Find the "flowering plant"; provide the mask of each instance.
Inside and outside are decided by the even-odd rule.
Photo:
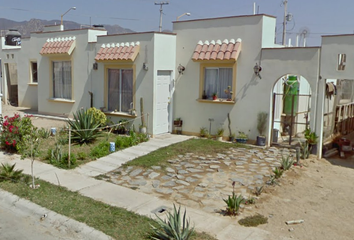
[[[0,122],[2,126],[1,136],[0,137],[0,141],[2,148],[3,148],[8,151],[17,151],[19,150],[18,145],[24,136],[31,133],[33,126],[30,117],[32,116],[28,115],[24,116],[26,117],[21,118],[19,114],[15,114],[13,117],[5,116],[4,118],[0,117]]]

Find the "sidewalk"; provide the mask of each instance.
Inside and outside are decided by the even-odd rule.
[[[153,218],[155,218],[155,211],[162,208],[169,209],[173,209],[173,203],[162,200],[156,197],[104,181],[97,180],[91,177],[116,169],[124,163],[135,158],[146,154],[159,148],[191,138],[186,136],[165,134],[154,138],[148,142],[117,152],[81,167],[74,170],[65,170],[59,169],[51,165],[36,161],[34,165],[34,174],[41,179],[49,182],[53,184],[58,185],[57,175],[61,185],[72,191],[77,191],[83,195],[108,204],[126,209],[135,213]],[[238,225],[236,219],[211,214],[186,206],[188,216],[194,225],[196,230],[200,232],[206,232],[217,237],[219,240],[257,240],[270,239],[270,233],[257,228],[248,228]],[[22,160],[19,157],[9,162],[16,163],[16,167],[20,169],[24,169],[24,173],[30,174],[30,160]],[[2,152],[0,155],[0,162],[8,162]]]

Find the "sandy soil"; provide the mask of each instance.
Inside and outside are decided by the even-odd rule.
[[[268,217],[268,224],[257,226],[272,233],[272,240],[284,239],[319,240],[354,240],[354,156],[348,156],[346,159],[334,158],[328,160],[324,159],[317,160],[315,157],[302,161],[302,167],[297,166],[286,172],[280,181],[280,185],[267,187],[260,197],[256,204],[249,209],[245,209],[241,215],[236,218],[238,219],[257,213],[263,214]],[[47,128],[64,126],[66,122],[55,120],[34,117],[33,120],[34,125]],[[13,115],[14,111],[24,113],[29,111],[24,109],[3,105],[3,115]],[[295,225],[286,225],[285,221],[304,219],[303,223]]]
[[[274,235],[274,239],[311,239],[332,240],[337,239],[346,240],[353,239],[354,233],[354,190],[354,159],[350,157],[344,160],[340,159],[330,159],[330,161],[324,159],[318,160],[314,158],[303,161],[303,168],[295,167],[288,171],[281,180],[279,186],[267,188],[266,193],[261,195],[261,199],[256,205],[254,211],[244,212],[244,216],[251,215],[251,212],[257,212],[269,217],[268,224],[259,226],[261,228],[270,232]],[[295,225],[286,225],[285,222],[291,220],[301,220],[305,222]]]

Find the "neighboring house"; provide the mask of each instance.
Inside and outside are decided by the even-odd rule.
[[[232,132],[242,131],[249,135],[250,140],[257,137],[257,113],[268,112],[267,141],[270,145],[275,128],[283,133],[290,130],[283,122],[294,121],[298,126],[292,130],[299,133],[307,126],[315,130],[320,139],[319,153],[321,152],[323,133],[327,136],[338,130],[338,124],[354,115],[346,114],[337,120],[338,103],[347,109],[354,100],[352,94],[345,90],[354,88],[351,81],[341,81],[345,79],[353,80],[354,35],[334,36],[323,36],[322,47],[287,47],[275,44],[276,17],[261,14],[257,15],[227,17],[173,22],[173,33],[148,32],[110,35],[103,29],[86,29],[63,31],[62,26],[47,27],[44,32],[32,33],[30,38],[22,39],[22,46],[8,47],[2,43],[0,56],[2,60],[3,77],[2,88],[6,99],[12,103],[31,108],[39,112],[67,116],[82,108],[95,107],[102,110],[115,122],[121,119],[129,119],[137,127],[141,124],[140,113],[141,108],[140,99],[143,100],[146,123],[149,134],[159,134],[173,131],[173,120],[180,117],[183,121],[182,133],[190,135],[198,135],[201,127],[206,127],[214,135],[219,127],[225,129],[224,137],[228,136],[228,124],[227,115],[230,114]],[[287,83],[290,78],[299,80],[297,87],[302,96],[294,106],[293,117],[286,115],[283,110],[286,103],[282,100],[287,90]],[[341,97],[325,102],[326,82],[341,82]],[[213,93],[218,96],[213,100]]]

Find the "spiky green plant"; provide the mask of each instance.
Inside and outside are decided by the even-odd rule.
[[[39,136],[44,139],[46,139],[50,137],[51,133],[51,131],[46,129],[42,127],[42,129],[41,127],[38,131]]]
[[[293,158],[291,157],[293,156],[288,155],[284,156],[283,154],[282,156],[281,165],[281,169],[283,169],[285,171],[290,169],[294,162]]]
[[[160,227],[156,227],[151,225],[153,232],[151,238],[157,240],[188,240],[194,232],[194,227],[191,227],[189,220],[186,219],[186,210],[184,211],[183,218],[181,218],[181,213],[180,209],[180,205],[177,211],[175,204],[173,213],[169,212],[167,214],[167,220],[162,220],[157,214],[157,222]]]
[[[300,154],[302,159],[306,159],[309,158],[310,150],[309,143],[306,141],[302,142],[299,142],[300,146],[300,150],[301,152]]]
[[[86,143],[88,143],[93,141],[102,133],[98,131],[101,123],[95,120],[93,113],[85,110],[81,109],[76,112],[76,114],[73,114],[74,120],[68,120],[68,123],[71,128],[72,134],[72,140],[77,142],[81,144]]]
[[[0,169],[0,182],[3,181],[7,181],[18,182],[21,178],[23,176],[22,172],[24,171],[22,170],[15,170],[15,167],[16,163],[12,165],[11,165],[8,163],[3,164],[2,162],[1,166],[2,165]]]
[[[260,196],[263,191],[264,187],[265,186],[259,186],[261,187],[256,187],[254,194],[257,196]]]
[[[275,167],[273,171],[275,179],[279,179],[282,175],[284,171],[284,170],[281,169],[277,167],[276,168]]]
[[[240,205],[245,202],[245,201],[244,197],[240,194],[241,195],[236,195],[235,192],[232,192],[232,196],[230,196],[229,194],[228,199],[223,199],[223,201],[227,204],[226,213],[233,216],[238,214],[239,213]]]

